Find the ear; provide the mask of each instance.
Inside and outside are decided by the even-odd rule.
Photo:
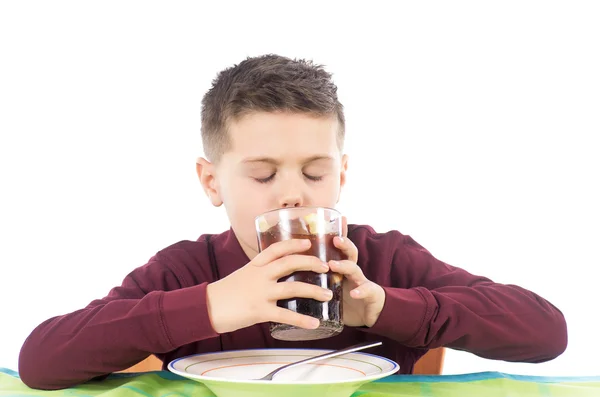
[[[346,176],[348,164],[348,155],[344,154],[342,157],[341,161],[340,174],[340,192],[338,193],[338,197],[337,201],[338,203],[340,199],[341,191],[346,183]]]
[[[199,180],[207,196],[213,205],[217,207],[221,206],[223,203],[218,187],[216,176],[216,167],[214,164],[203,158],[198,158],[196,161],[196,169]]]

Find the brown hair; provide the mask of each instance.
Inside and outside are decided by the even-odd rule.
[[[229,149],[230,142],[227,133],[227,123],[232,120],[236,120],[252,112],[293,112],[313,114],[317,116],[337,116],[339,125],[338,144],[341,150],[344,138],[345,122],[342,105],[337,99],[337,88],[331,79],[331,74],[327,73],[321,65],[316,65],[306,60],[294,60],[281,56],[271,54],[262,56],[248,58],[237,65],[221,71],[213,81],[212,88],[203,96],[201,118],[201,132],[205,155],[212,162],[218,162],[222,154]]]

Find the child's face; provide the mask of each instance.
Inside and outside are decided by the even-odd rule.
[[[284,113],[261,113],[251,114],[230,124],[229,135],[232,144],[231,149],[223,155],[218,165],[206,164],[213,169],[212,192],[207,190],[214,204],[218,205],[223,202],[233,229],[247,255],[252,259],[258,251],[254,220],[256,216],[273,209],[298,206],[315,206],[334,207],[339,199],[341,188],[344,184],[347,158],[341,154],[337,143],[338,123],[335,117],[319,118],[302,114]]]

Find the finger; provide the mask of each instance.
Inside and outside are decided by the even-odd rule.
[[[311,242],[307,239],[291,239],[278,242],[271,245],[257,256],[251,263],[256,266],[263,266],[272,262],[284,256],[304,252],[310,248]]]
[[[309,298],[324,302],[330,301],[333,297],[333,292],[330,290],[316,285],[298,281],[285,281],[277,283],[277,288],[273,288],[272,300],[278,300],[298,298]]]
[[[342,235],[343,237],[347,237],[348,231],[348,226],[347,219],[344,215],[342,218]]]
[[[269,276],[276,279],[289,275],[297,271],[310,271],[318,273],[324,273],[330,270],[327,263],[321,261],[318,257],[310,255],[295,255],[289,255],[272,262],[268,267],[269,271]]]
[[[358,286],[359,286],[368,281],[359,266],[355,263],[348,260],[342,261],[330,261],[329,266],[332,272],[341,274],[347,278]]]
[[[377,301],[378,297],[382,290],[380,286],[370,281],[368,281],[350,291],[350,296],[354,299],[358,299],[368,301],[366,302],[373,301]]]
[[[346,237],[340,237],[336,236],[333,240],[335,248],[338,248],[347,259],[353,262],[358,262],[358,250],[354,243]]]
[[[281,308],[276,306],[271,315],[269,320],[278,323],[287,324],[298,327],[308,329],[315,329],[319,327],[320,321],[316,318],[309,316],[300,314],[290,310]]]

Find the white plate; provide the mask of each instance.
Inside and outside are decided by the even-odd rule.
[[[285,370],[277,374],[272,381],[259,381],[254,379],[262,377],[278,367],[328,352],[332,350],[302,349],[254,349],[200,354],[177,359],[168,364],[168,368],[172,373],[204,383],[218,397],[272,395],[299,396],[305,397],[313,394],[340,397],[348,397],[363,384],[393,374],[399,370],[398,364],[385,358],[365,353],[357,352]]]

